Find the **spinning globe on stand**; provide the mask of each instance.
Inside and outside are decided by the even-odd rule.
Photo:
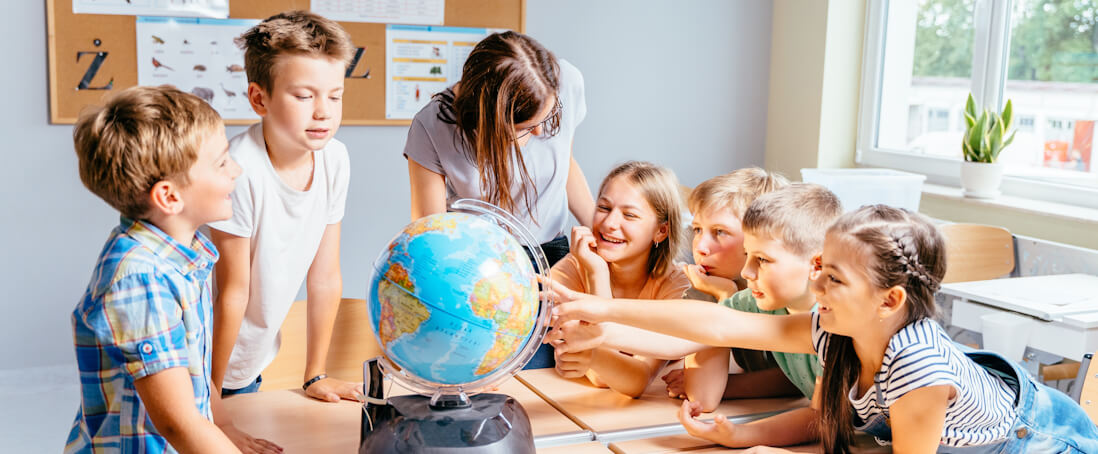
[[[372,327],[384,354],[380,361],[380,372],[421,396],[401,396],[388,399],[393,417],[385,421],[365,421],[361,452],[533,452],[533,441],[525,411],[509,395],[476,394],[505,380],[519,370],[534,355],[548,327],[550,304],[540,300],[537,274],[523,247],[530,249],[544,278],[548,278],[548,263],[534,238],[512,215],[481,201],[465,199],[454,202],[451,212],[426,216],[407,225],[378,256],[368,292],[368,306]]]

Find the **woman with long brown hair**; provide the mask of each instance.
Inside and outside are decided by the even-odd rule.
[[[461,80],[452,87],[437,94],[413,119],[404,152],[409,168],[412,219],[445,211],[450,201],[462,198],[480,199],[494,204],[513,214],[526,225],[542,245],[551,266],[570,251],[565,233],[570,224],[569,211],[582,225],[589,226],[594,208],[592,195],[581,170],[572,155],[572,142],[576,128],[586,114],[582,74],[567,61],[558,61],[552,53],[528,36],[509,31],[486,36],[473,50],[465,63]]]

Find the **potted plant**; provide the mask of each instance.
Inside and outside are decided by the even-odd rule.
[[[966,126],[962,144],[964,159],[961,168],[961,180],[965,197],[982,198],[993,198],[998,196],[1002,175],[1002,164],[997,161],[1000,152],[1013,141],[1016,131],[1011,131],[1012,121],[1012,104],[1009,99],[1001,112],[997,113],[985,109],[977,115],[974,99],[970,93],[967,100],[964,114]]]

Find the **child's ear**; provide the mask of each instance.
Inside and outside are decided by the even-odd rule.
[[[654,242],[659,243],[663,242],[668,236],[668,227],[667,223],[661,223],[654,237]]]
[[[811,258],[811,263],[810,280],[817,280],[822,272],[822,254],[817,254]]]
[[[182,211],[184,203],[180,195],[176,184],[167,180],[161,180],[154,185],[150,192],[151,210],[167,215],[173,215],[178,214]]]
[[[888,317],[905,309],[907,301],[906,289],[901,286],[897,285],[886,290],[884,294],[884,299],[879,309],[879,317],[883,319]]]
[[[257,114],[262,117],[266,116],[267,112],[266,104],[269,100],[269,94],[256,83],[254,82],[249,82],[247,94],[250,105]]]

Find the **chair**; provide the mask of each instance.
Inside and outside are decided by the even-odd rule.
[[[1081,406],[1088,415],[1092,421],[1098,424],[1098,361],[1093,361],[1093,354],[1086,354],[1080,364],[1079,372],[1075,380],[1075,385],[1071,396],[1080,403]]]
[[[965,223],[940,225],[940,230],[945,238],[947,270],[942,282],[947,283],[992,279],[1005,276],[1013,271],[1015,263],[1013,236],[1007,229],[1000,227]]]
[[[354,382],[362,382],[362,362],[382,354],[370,326],[366,302],[360,299],[345,299],[341,300],[333,330],[327,360],[327,374],[332,377]],[[263,380],[260,390],[299,389],[302,384],[305,366],[307,338],[307,301],[296,301],[292,306],[281,328],[281,348],[273,361],[262,373]]]

